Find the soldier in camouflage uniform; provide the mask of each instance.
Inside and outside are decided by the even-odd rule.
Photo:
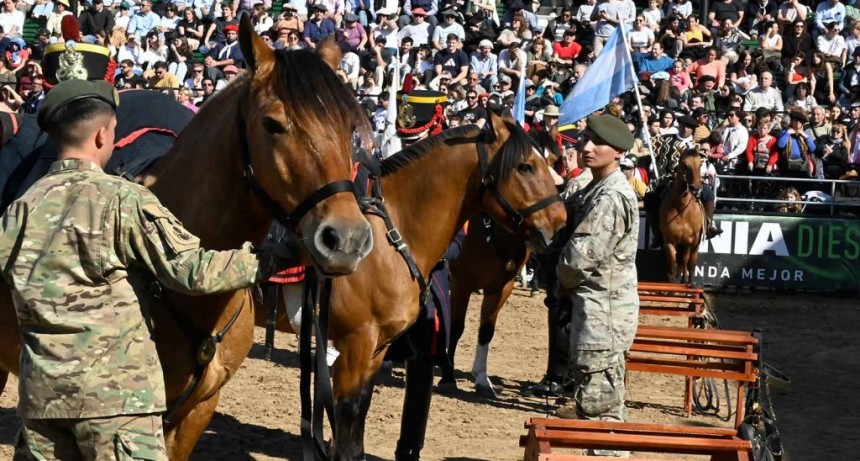
[[[10,286],[22,334],[22,349],[20,362],[19,413],[24,422],[15,451],[15,460],[125,460],[130,459],[167,460],[160,413],[165,410],[165,387],[148,311],[154,302],[149,287],[156,280],[175,291],[194,295],[242,289],[264,280],[287,260],[297,249],[285,247],[256,252],[249,243],[234,251],[207,251],[200,248],[198,240],[147,189],[102,171],[113,150],[117,93],[108,83],[70,80],[55,86],[46,97],[37,121],[57,145],[59,156],[47,175],[35,183],[21,198],[11,204],[0,223],[0,259],[3,277]]]
[[[626,415],[624,400],[625,353],[631,346],[637,326],[639,306],[635,260],[638,240],[639,216],[636,197],[619,166],[620,159],[633,145],[633,135],[620,119],[611,115],[588,116],[582,148],[582,160],[594,175],[591,183],[574,194],[570,238],[562,252],[556,268],[560,296],[569,296],[572,306],[571,333],[571,361],[569,369],[573,383],[575,408],[561,407],[558,412],[560,417],[615,421],[623,421]],[[624,456],[618,452],[595,452],[605,456]]]

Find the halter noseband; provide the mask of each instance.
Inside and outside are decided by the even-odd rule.
[[[477,150],[482,173],[481,186],[481,194],[488,189],[491,191],[494,197],[504,211],[507,217],[511,219],[517,230],[527,218],[533,214],[561,200],[560,194],[554,194],[541,200],[530,206],[518,211],[510,203],[504,196],[499,189],[495,178],[490,171],[489,166],[489,158],[486,150],[486,146],[482,141],[477,144]]]

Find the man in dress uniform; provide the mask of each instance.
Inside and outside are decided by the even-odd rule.
[[[621,421],[625,419],[624,395],[625,353],[632,344],[638,321],[639,306],[635,260],[638,240],[639,218],[636,196],[618,165],[624,154],[633,146],[633,136],[626,124],[616,117],[605,114],[589,116],[581,147],[583,166],[590,169],[593,179],[587,186],[573,194],[569,228],[572,233],[562,252],[556,268],[559,295],[569,297],[572,308],[572,318],[570,323],[571,359],[569,371],[574,390],[574,407],[562,407],[557,411],[560,417],[596,420]],[[597,455],[612,456],[625,455],[617,452],[596,452]]]
[[[167,460],[160,413],[166,410],[165,384],[150,322],[151,284],[156,280],[171,290],[188,294],[228,292],[257,284],[288,262],[299,250],[290,244],[260,252],[249,243],[234,251],[205,251],[198,240],[146,188],[102,171],[113,151],[118,95],[110,83],[71,79],[52,87],[38,116],[38,124],[57,146],[58,157],[47,173],[11,204],[0,221],[0,262],[2,275],[11,289],[22,337],[19,397],[19,413],[23,422],[15,450],[15,460],[74,459],[132,459]]]

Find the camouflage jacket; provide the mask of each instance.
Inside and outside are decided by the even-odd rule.
[[[601,180],[592,182],[585,188],[575,193],[571,200],[572,208],[569,212],[572,234],[561,254],[556,270],[562,291],[570,293],[573,308],[571,346],[577,350],[626,350],[631,345],[638,321],[639,303],[637,289],[637,272],[635,264],[639,227],[639,215],[636,196],[622,172],[618,170]]]
[[[54,162],[47,175],[36,182],[20,199],[11,204],[2,219],[0,232],[0,257],[5,281],[10,285],[23,340],[20,365],[19,412],[23,418],[84,418],[165,411],[165,391],[161,367],[154,343],[149,311],[154,301],[149,289],[155,278],[171,290],[191,294],[213,293],[241,289],[265,278],[266,274],[249,244],[236,251],[205,251],[199,247],[199,239],[188,232],[152,193],[141,186],[105,173],[93,162],[72,159]]]

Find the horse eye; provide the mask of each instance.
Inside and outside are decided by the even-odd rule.
[[[523,174],[530,174],[534,172],[533,168],[530,164],[524,163],[520,164],[519,164],[517,168],[518,172],[522,173]]]
[[[268,132],[273,135],[279,135],[283,134],[287,132],[287,128],[279,122],[270,117],[265,117],[262,122],[264,129]]]

